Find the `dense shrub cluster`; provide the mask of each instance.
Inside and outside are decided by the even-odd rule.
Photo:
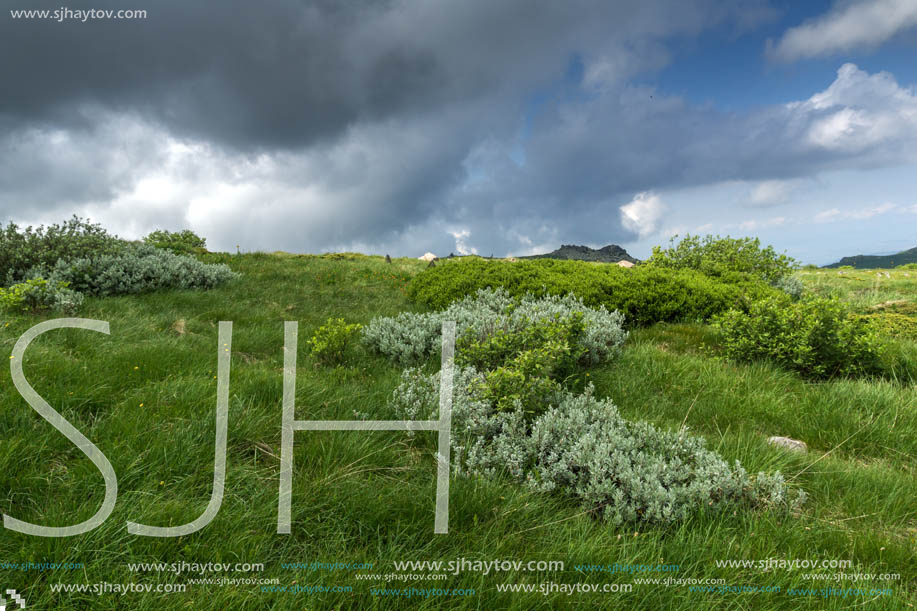
[[[0,228],[0,285],[8,287],[2,292],[5,309],[34,312],[49,307],[74,313],[81,303],[84,295],[100,296],[137,293],[168,288],[210,288],[225,282],[236,276],[226,265],[208,265],[192,257],[175,254],[203,249],[205,240],[188,231],[173,233],[162,231],[153,232],[146,238],[147,244],[127,242],[107,233],[101,226],[75,216],[59,225],[20,228],[14,222]]]
[[[733,467],[704,447],[704,439],[686,434],[662,431],[645,422],[632,423],[622,418],[611,401],[595,399],[591,384],[581,396],[558,389],[552,396],[553,407],[529,421],[521,410],[497,410],[477,393],[476,387],[483,383],[483,375],[470,368],[457,367],[454,376],[452,444],[455,468],[459,473],[495,476],[504,472],[538,491],[554,491],[577,499],[613,524],[640,522],[664,524],[678,521],[710,506],[716,509],[726,505],[788,508],[805,500],[801,492],[791,499],[781,474],[749,476],[737,462]],[[392,408],[404,419],[435,419],[438,408],[438,373],[427,377],[418,369],[407,369],[392,397]]]
[[[560,372],[569,373],[587,351],[580,341],[586,330],[583,313],[579,311],[571,311],[564,315],[558,313],[551,317],[530,319],[525,316],[505,316],[497,319],[485,326],[468,328],[456,341],[456,361],[458,365],[472,366],[479,370],[491,370],[527,351],[547,346],[557,347],[558,359],[556,367]]]
[[[50,268],[34,268],[29,275],[33,277],[43,277],[52,282],[68,282],[71,289],[87,295],[102,296],[139,293],[168,288],[186,289],[191,288],[210,289],[238,276],[224,264],[205,264],[191,257],[183,256],[145,244],[128,244],[118,253],[99,256],[60,260]]]
[[[775,252],[771,246],[761,248],[758,238],[733,238],[708,235],[703,238],[689,234],[676,244],[677,235],[671,239],[669,248],[663,249],[659,246],[654,247],[652,255],[646,264],[669,269],[689,269],[699,271],[707,275],[717,277],[736,272],[752,274],[769,283],[773,283],[790,274],[798,267],[798,263],[790,257]]]
[[[753,304],[748,312],[732,310],[717,318],[712,326],[719,331],[726,356],[737,360],[746,361],[768,359],[812,379],[825,379],[836,376],[847,376],[879,373],[881,369],[881,340],[876,330],[865,321],[849,313],[844,305],[837,299],[818,298],[794,302],[784,298],[773,298]]]
[[[602,362],[613,355],[626,338],[621,314],[603,309],[589,309],[573,296],[537,298],[527,295],[518,300],[512,299],[505,290],[480,289],[475,296],[459,300],[442,312],[422,314],[403,313],[395,318],[375,318],[365,329],[364,340],[371,348],[401,363],[410,363],[438,351],[442,321],[456,320],[456,365],[482,372],[473,389],[476,397],[492,410],[518,412],[529,421],[549,408],[551,397],[563,387],[563,383],[581,364]]]
[[[523,326],[517,329],[507,328],[506,318],[488,329],[469,329],[457,340],[455,361],[458,366],[468,366],[484,372],[483,380],[474,387],[477,395],[498,411],[520,410],[528,417],[542,413],[548,408],[552,395],[559,390],[565,377],[572,373],[587,351],[580,341],[586,329],[582,312],[572,312],[566,316],[556,314],[553,318],[528,321],[524,318],[514,319]]]
[[[206,239],[199,236],[190,230],[185,230],[178,232],[170,232],[166,230],[157,230],[152,232],[142,239],[145,243],[150,244],[158,248],[166,249],[176,254],[195,254],[200,253],[206,250]]]
[[[83,297],[80,293],[70,290],[66,282],[51,283],[41,278],[34,278],[7,288],[0,288],[0,309],[10,312],[17,312],[34,313],[48,309],[58,310],[65,313],[74,313],[82,303]]]
[[[416,275],[408,289],[408,296],[421,303],[439,309],[480,289],[502,287],[511,295],[517,297],[530,293],[537,295],[555,295],[574,294],[588,307],[604,306],[608,310],[618,310],[631,325],[646,325],[661,322],[699,321],[732,308],[746,309],[749,302],[780,293],[749,273],[725,272],[715,279],[693,270],[674,270],[651,266],[641,266],[625,269],[612,265],[545,259],[511,262],[468,257],[449,261]]]
[[[463,297],[442,311],[431,313],[402,313],[394,317],[373,319],[363,330],[363,339],[368,347],[402,364],[412,364],[440,351],[442,321],[456,320],[457,344],[471,350],[473,340],[481,342],[500,332],[504,341],[513,341],[512,334],[521,332],[540,321],[569,318],[577,312],[582,318],[583,330],[573,338],[575,345],[570,347],[581,351],[581,360],[595,364],[612,356],[627,337],[622,327],[625,318],[618,312],[609,312],[602,306],[595,308],[586,307],[582,301],[571,295],[537,298],[529,294],[515,300],[506,290],[479,289],[471,295]],[[503,356],[507,356],[513,347],[522,347],[514,344],[504,348]],[[499,349],[495,344],[488,344],[487,349]]]
[[[63,223],[35,228],[31,226],[22,229],[12,222],[5,226],[0,225],[0,285],[10,286],[29,277],[29,271],[37,267],[49,267],[55,265],[59,259],[68,260],[115,253],[121,250],[125,243],[109,233],[101,226],[75,216]]]

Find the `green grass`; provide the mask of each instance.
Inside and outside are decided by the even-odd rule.
[[[846,270],[822,269],[820,270],[805,270],[798,272],[807,290],[817,295],[825,297],[836,296],[851,304],[854,309],[863,313],[887,309],[917,316],[917,270]]]
[[[450,535],[433,535],[436,441],[432,432],[297,432],[295,438],[292,535],[277,535],[284,320],[299,320],[297,419],[353,419],[355,411],[392,419],[386,400],[398,381],[400,368],[355,346],[341,368],[320,367],[309,354],[306,341],[329,316],[365,324],[374,317],[417,308],[404,297],[406,283],[426,262],[349,254],[323,257],[279,254],[204,255],[244,273],[234,284],[208,292],[178,291],[130,297],[87,300],[80,317],[110,321],[111,336],[76,330],[53,331],[34,341],[23,366],[34,389],[108,455],[119,477],[118,505],[103,527],[69,539],[31,537],[5,530],[0,537],[0,562],[79,562],[83,570],[30,571],[0,570],[0,587],[17,589],[34,609],[516,609],[589,608],[682,609],[911,609],[917,602],[917,472],[917,394],[910,381],[841,380],[815,385],[766,364],[736,365],[719,360],[706,346],[716,339],[701,325],[661,325],[633,332],[618,360],[588,372],[600,396],[611,397],[625,416],[675,430],[684,423],[729,460],[739,459],[749,472],[779,470],[811,496],[800,515],[785,516],[753,512],[704,513],[672,528],[610,528],[562,497],[539,495],[509,481],[451,478]],[[70,525],[95,514],[105,489],[98,471],[84,455],[35,413],[13,389],[8,368],[0,372],[0,509],[13,517],[45,525]],[[475,596],[390,597],[370,595],[370,585],[348,570],[286,570],[281,562],[373,562],[373,573],[393,573],[395,560],[564,560],[563,573],[462,572],[441,581],[392,582],[388,587],[474,588]],[[263,574],[211,573],[202,577],[277,577],[282,585],[351,587],[351,593],[265,594],[259,585],[197,585],[180,594],[54,594],[51,583],[184,583],[200,575],[129,572],[127,562],[263,562]],[[210,499],[213,464],[217,322],[234,321],[226,489],[220,514],[203,530],[182,538],[148,538],[127,534],[125,521],[174,526],[197,519]],[[729,586],[779,586],[781,593],[699,593],[684,587],[637,585],[628,593],[527,594],[497,592],[497,584],[631,583],[633,576],[575,571],[574,564],[679,564],[679,579],[724,579]],[[769,558],[851,560],[847,573],[899,573],[901,580],[867,584],[893,589],[892,596],[788,596],[788,588],[855,588],[864,584],[804,581],[805,570],[717,568],[716,560]],[[859,309],[894,299],[915,299],[915,274],[874,282],[875,272],[848,272],[852,281],[833,272],[806,272],[805,282],[817,292],[838,290]],[[0,349],[9,356],[18,337],[42,317],[0,318]],[[805,440],[809,454],[793,455],[765,444],[771,434]],[[899,349],[915,355],[915,344],[902,341]]]

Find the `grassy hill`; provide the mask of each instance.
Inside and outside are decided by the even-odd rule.
[[[872,269],[876,268],[885,269],[889,269],[910,263],[917,263],[917,247],[894,254],[885,256],[865,255],[860,255],[844,257],[839,261],[825,266],[823,268],[836,268],[848,265],[858,269]]]
[[[132,296],[87,299],[78,316],[110,322],[110,336],[76,330],[53,331],[37,339],[26,354],[24,371],[34,389],[101,449],[118,473],[119,501],[104,526],[67,539],[33,537],[5,530],[0,538],[0,582],[23,595],[32,609],[551,609],[555,608],[710,609],[912,609],[917,602],[917,471],[917,394],[911,382],[859,379],[812,383],[765,363],[738,366],[716,357],[709,328],[699,324],[662,324],[633,331],[619,359],[588,370],[598,395],[611,398],[624,416],[675,431],[685,424],[730,462],[738,459],[749,472],[778,470],[810,496],[801,513],[784,517],[753,511],[702,513],[674,527],[610,527],[560,495],[537,494],[506,479],[451,478],[449,535],[434,535],[436,441],[434,433],[301,431],[295,437],[291,535],[277,534],[284,321],[300,321],[296,419],[354,419],[354,412],[391,420],[388,399],[399,380],[401,368],[356,346],[341,367],[322,367],[311,357],[306,341],[329,316],[366,324],[374,317],[421,310],[404,295],[410,279],[427,268],[424,261],[347,255],[275,255],[202,255],[203,260],[226,263],[242,277],[210,291],[179,290]],[[31,409],[13,388],[9,369],[0,372],[0,500],[4,514],[46,526],[79,523],[96,512],[104,492],[102,477],[86,457]],[[213,480],[218,322],[233,321],[226,486],[220,514],[205,529],[180,538],[151,538],[127,534],[126,521],[162,526],[189,523],[207,508]],[[917,302],[917,282],[897,270],[887,279],[864,273],[861,281],[825,271],[803,273],[803,280],[814,292],[842,292],[864,314],[890,300]],[[49,316],[4,315],[0,320],[0,347],[8,355],[23,332]],[[492,560],[563,562],[552,570],[475,570],[471,562]],[[789,569],[778,560],[850,561],[844,569]],[[772,434],[806,441],[809,453],[793,454],[765,443]],[[898,574],[898,579],[814,581],[809,574]],[[398,569],[402,561],[456,561],[459,570]],[[186,589],[175,593],[112,593],[112,584]],[[194,570],[193,563],[257,564],[264,570]],[[80,568],[10,569],[11,563],[76,563]],[[100,592],[54,592],[58,585],[97,584]],[[137,563],[158,563],[188,567],[181,571],[137,569]],[[895,346],[915,358],[917,343],[901,339]],[[234,584],[194,583],[196,579],[253,580]],[[662,573],[615,567],[669,567]],[[668,578],[682,582],[649,584],[637,580]]]

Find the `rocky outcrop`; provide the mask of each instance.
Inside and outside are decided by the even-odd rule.
[[[611,244],[599,249],[593,249],[587,246],[575,245],[563,245],[558,249],[550,253],[520,257],[518,258],[548,258],[564,260],[577,260],[597,262],[616,263],[620,261],[627,261],[634,264],[639,262],[637,259],[631,256],[621,247],[617,245]]]
[[[844,257],[837,262],[823,267],[825,268],[835,268],[848,265],[858,269],[893,268],[900,265],[917,262],[917,247],[891,255],[882,256],[862,255]]]

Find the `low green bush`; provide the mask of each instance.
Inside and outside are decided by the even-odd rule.
[[[626,269],[613,265],[545,259],[512,262],[467,257],[444,262],[436,267],[425,270],[413,278],[408,289],[409,298],[438,310],[483,288],[502,288],[510,295],[517,298],[528,293],[538,296],[574,294],[589,308],[602,307],[622,313],[630,325],[641,326],[661,322],[688,322],[703,321],[718,313],[734,308],[746,309],[751,302],[780,292],[749,273],[725,272],[715,279],[693,270],[675,270],[649,266],[642,266]]]
[[[224,264],[205,264],[192,257],[177,255],[167,250],[163,250],[147,244],[130,244],[118,253],[86,258],[60,260],[51,268],[34,268],[29,275],[45,277],[54,282],[67,281],[72,289],[87,295],[100,296],[132,294],[164,289],[206,289],[216,287],[238,276]]]
[[[323,365],[336,365],[343,362],[345,350],[353,337],[361,330],[362,324],[347,324],[345,320],[341,318],[335,319],[329,318],[324,325],[319,327],[308,341],[312,353]]]
[[[0,283],[6,286],[28,279],[30,270],[39,267],[50,268],[60,260],[69,260],[118,253],[126,246],[125,242],[110,234],[99,225],[75,216],[63,223],[35,228],[29,226],[23,229],[11,222],[5,226],[0,225]]]
[[[190,230],[185,230],[178,232],[170,232],[166,230],[155,230],[142,239],[146,243],[159,248],[168,250],[176,254],[198,254],[206,251],[206,239],[199,236]]]
[[[553,318],[533,321],[516,329],[498,328],[494,330],[468,329],[456,342],[456,365],[468,367],[485,372],[483,381],[475,386],[475,392],[497,410],[520,409],[528,418],[546,411],[552,394],[560,389],[565,376],[572,373],[587,351],[579,341],[586,329],[582,312],[572,312],[567,318],[556,314]]]
[[[494,369],[525,351],[537,349],[549,344],[559,347],[564,346],[565,357],[556,363],[556,369],[567,374],[583,356],[586,350],[579,342],[586,330],[583,313],[578,311],[572,311],[566,317],[556,313],[553,317],[532,320],[525,317],[498,319],[498,323],[482,328],[469,328],[456,340],[456,363],[462,366],[472,366],[479,370],[489,370]],[[576,346],[576,351],[571,350],[571,346]]]
[[[562,386],[551,376],[554,356],[551,352],[552,346],[547,346],[543,348],[522,352],[507,363],[485,373],[482,380],[474,386],[474,393],[497,411],[517,411],[529,420],[542,413],[548,408],[551,398]]]
[[[659,246],[654,247],[651,257],[646,261],[647,265],[671,269],[689,269],[701,272],[709,276],[717,277],[736,272],[752,274],[769,283],[773,283],[790,274],[800,266],[793,258],[775,252],[772,246],[761,248],[759,238],[734,238],[708,235],[703,238],[688,234],[676,244],[677,235],[672,237],[669,248],[663,249]]]
[[[770,360],[812,379],[825,379],[837,376],[853,376],[881,373],[882,341],[876,330],[860,318],[850,314],[847,308],[837,299],[818,298],[795,302],[784,297],[765,300],[752,304],[748,312],[732,310],[716,318],[713,325],[719,334],[726,356],[738,361]]]
[[[917,262],[911,262],[913,263],[908,263],[897,266],[895,269],[908,270],[917,270]]]
[[[42,310],[53,309],[66,313],[75,313],[83,302],[83,296],[75,291],[69,290],[66,282],[51,283],[42,278],[32,278],[23,283],[16,284],[8,288],[0,288],[0,309],[10,312],[36,313]]]
[[[453,380],[452,447],[456,474],[498,477],[505,474],[538,491],[556,493],[576,500],[612,524],[634,523],[671,524],[708,509],[718,510],[727,506],[787,510],[804,502],[805,493],[789,491],[780,473],[750,476],[737,461],[732,467],[717,454],[705,448],[704,440],[686,433],[661,431],[647,423],[625,421],[611,401],[596,399],[591,383],[582,395],[559,390],[550,394],[552,407],[530,421],[521,409],[498,410],[475,390],[485,377],[472,368],[456,367]],[[392,396],[391,406],[399,417],[411,420],[437,418],[439,373],[427,376],[418,369],[407,369]]]

